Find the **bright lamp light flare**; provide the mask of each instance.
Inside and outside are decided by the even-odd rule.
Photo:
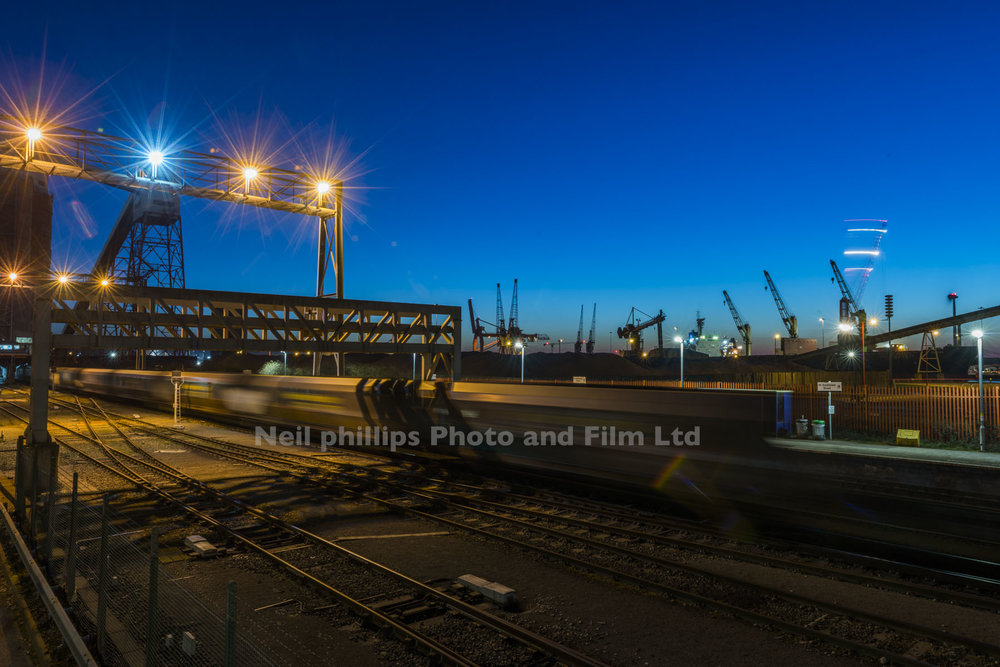
[[[42,137],[42,133],[40,129],[36,127],[32,127],[26,130],[26,136],[29,141],[34,142],[39,141]]]
[[[243,169],[244,179],[248,181],[256,179],[259,175],[257,169],[250,167]]]
[[[153,150],[148,153],[148,158],[151,168],[151,178],[155,179],[157,176],[157,169],[164,161],[164,156],[162,152],[158,150]]]
[[[331,186],[329,182],[325,181],[321,181],[316,184],[316,189],[318,193],[323,194],[329,192]]]

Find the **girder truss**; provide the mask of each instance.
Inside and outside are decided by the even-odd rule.
[[[423,355],[425,374],[442,367],[455,378],[460,377],[461,332],[460,307],[418,304],[146,287],[118,286],[99,287],[90,284],[71,283],[39,288],[37,298],[51,300],[51,321],[58,333],[52,335],[53,348],[74,349],[132,350],[137,349],[328,353],[409,353]]]

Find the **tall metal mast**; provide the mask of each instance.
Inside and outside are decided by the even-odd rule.
[[[583,334],[584,310],[584,306],[585,305],[581,304],[581,309],[580,318],[577,337],[574,346],[574,352],[579,354],[582,350],[583,346],[583,342],[582,338]]]
[[[596,311],[596,304],[595,302],[593,309],[592,323],[587,341],[586,342],[586,351],[589,355],[593,353],[595,346]]]
[[[790,338],[797,338],[797,318],[789,312],[779,292],[767,270],[764,270],[764,275],[781,317],[784,325],[788,331]]]
[[[517,285],[517,277],[514,281],[513,291],[508,330],[511,334],[518,329],[518,308]]]
[[[727,292],[723,289],[723,294],[737,328],[743,339],[744,343],[745,354],[749,356],[751,353],[751,329],[750,324],[745,322]]]
[[[497,296],[496,309],[497,313],[496,318],[497,335],[498,341],[502,341],[506,334],[507,327],[505,322],[504,313],[500,283],[497,283]]]

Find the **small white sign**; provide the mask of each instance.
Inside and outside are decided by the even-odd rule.
[[[835,413],[835,406],[833,405],[829,405],[828,408],[828,414],[830,415],[834,415]]]
[[[32,337],[27,337],[19,336],[17,337],[16,338],[16,343],[21,344],[32,344]]]
[[[586,377],[584,376],[573,376],[572,380],[574,384],[586,384]]]
[[[822,392],[842,392],[842,382],[836,381],[838,382],[817,382],[817,391]]]

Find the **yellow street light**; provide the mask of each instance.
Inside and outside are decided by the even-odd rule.
[[[58,282],[61,284],[66,284],[69,280],[68,276],[64,275],[59,275],[58,278]]]
[[[18,275],[16,272],[12,272],[8,274],[8,278],[11,283],[13,283],[18,279]]]
[[[26,130],[26,135],[27,139],[31,142],[35,142],[39,141],[42,137],[42,133],[40,129],[36,127],[32,127]]]
[[[317,182],[316,187],[317,192],[321,195],[329,192],[331,186],[329,182],[324,180]]]
[[[244,179],[248,181],[256,179],[259,175],[257,169],[252,167],[248,167],[243,170]]]
[[[105,287],[109,286],[110,282],[107,278],[105,278],[100,281],[100,286]]]

